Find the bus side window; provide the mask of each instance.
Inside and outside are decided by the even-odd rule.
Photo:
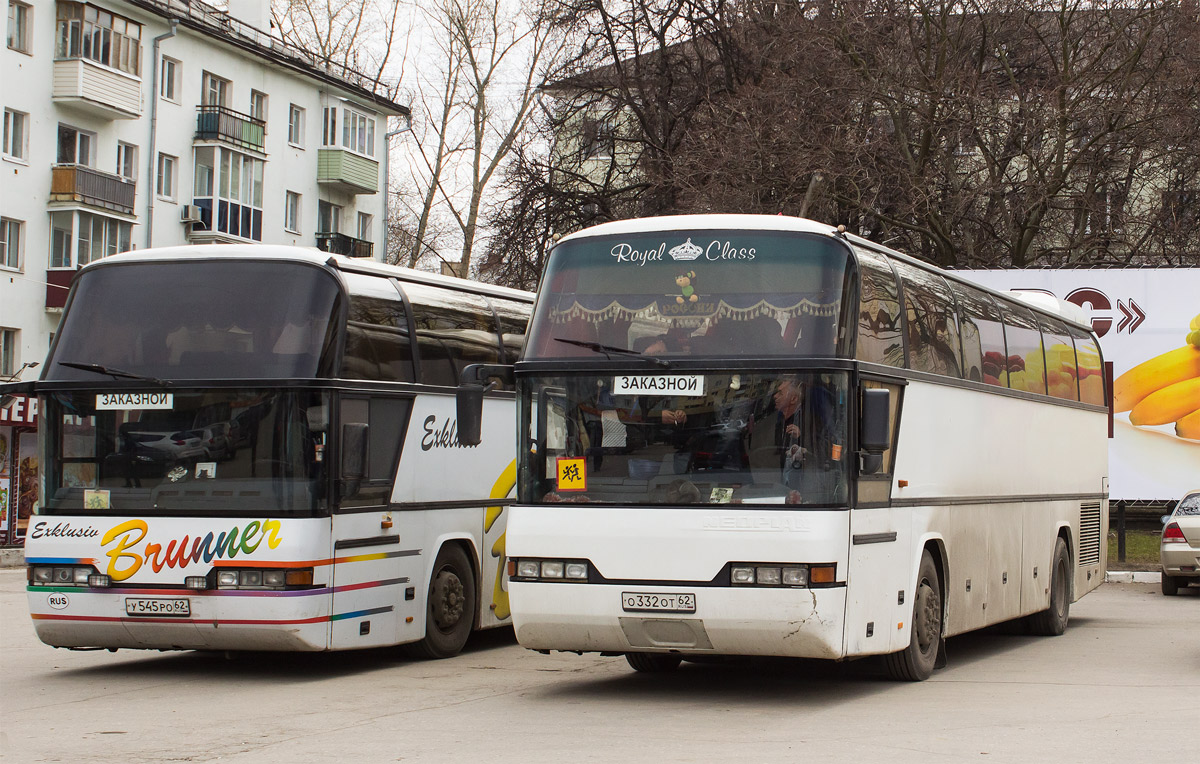
[[[407,429],[411,403],[409,399],[374,397],[369,399],[353,397],[343,397],[341,401],[341,424],[367,424],[369,428],[366,464],[366,473],[354,494],[341,496],[341,507],[381,506],[389,502],[404,434]]]
[[[1073,327],[1068,327],[1075,346],[1079,387],[1079,401],[1096,405],[1106,405],[1102,359],[1098,345],[1091,335]]]
[[[894,273],[885,258],[867,250],[856,247],[861,276],[861,290],[858,317],[858,333],[856,347],[856,359],[899,367],[904,367],[898,288]]]
[[[891,477],[894,469],[894,456],[893,449],[889,448],[883,452],[879,469],[874,473],[860,475],[857,488],[859,504],[885,504],[889,501],[892,483]],[[889,407],[890,435],[893,443],[899,426],[898,418],[903,387],[900,385],[865,379],[861,382],[863,388],[874,388],[890,390]]]
[[[1041,325],[1046,366],[1046,377],[1048,394],[1053,397],[1069,400],[1079,400],[1078,369],[1074,346],[1067,327],[1065,323],[1039,314],[1038,319]]]
[[[416,330],[422,384],[457,387],[461,372],[467,365],[480,363],[497,364],[501,362],[497,332],[491,307],[481,295],[472,293],[406,282],[402,286],[412,305]]]
[[[998,310],[989,295],[984,292],[953,281],[951,287],[959,305],[960,333],[963,349],[963,378],[999,386],[1007,386],[1007,355],[1003,327]]]
[[[899,274],[904,288],[908,337],[908,366],[913,369],[957,378],[961,377],[961,363],[958,325],[953,298],[944,280],[939,276],[901,262],[895,262],[894,266]]]
[[[1004,321],[1006,342],[1008,350],[1007,367],[1010,388],[1045,395],[1046,391],[1045,362],[1040,331],[1033,311],[1023,306],[1001,303],[1001,313]]]
[[[414,381],[411,344],[408,325],[403,304],[399,299],[391,300],[351,295],[346,331],[346,346],[343,360],[342,373],[345,378],[407,382]]]

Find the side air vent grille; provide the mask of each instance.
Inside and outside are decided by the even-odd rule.
[[[1100,560],[1100,554],[1102,537],[1101,526],[1101,505],[1097,502],[1081,504],[1080,515],[1079,566],[1085,566],[1097,564]]]

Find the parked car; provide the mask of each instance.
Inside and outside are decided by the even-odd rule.
[[[1164,595],[1175,595],[1180,587],[1185,587],[1192,583],[1200,583],[1200,489],[1188,493],[1180,500],[1171,513],[1163,518],[1164,525],[1160,545],[1160,561],[1162,568],[1162,591]]]

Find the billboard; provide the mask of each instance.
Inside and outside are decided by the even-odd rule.
[[[1176,410],[1200,410],[1200,376],[1194,372],[1188,338],[1200,341],[1191,325],[1200,315],[1200,269],[1054,269],[1046,270],[962,270],[955,273],[999,291],[1020,290],[1042,291],[1082,307],[1100,340],[1106,363],[1111,364],[1116,391],[1139,387],[1138,395],[1157,392],[1173,384],[1177,386],[1156,396],[1145,406],[1128,411],[1128,396],[1118,396],[1114,421],[1109,453],[1110,495],[1113,500],[1175,501],[1189,490],[1200,488],[1200,440],[1188,421],[1177,426]],[[1138,373],[1121,376],[1141,365]]]

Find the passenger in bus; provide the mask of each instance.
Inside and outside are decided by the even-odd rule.
[[[756,481],[773,473],[780,476],[777,480],[792,489],[799,490],[806,502],[831,500],[837,489],[840,472],[840,446],[836,444],[834,398],[828,387],[817,380],[802,381],[797,376],[789,375],[779,380],[773,391],[771,404],[750,423],[750,467],[756,471]]]

